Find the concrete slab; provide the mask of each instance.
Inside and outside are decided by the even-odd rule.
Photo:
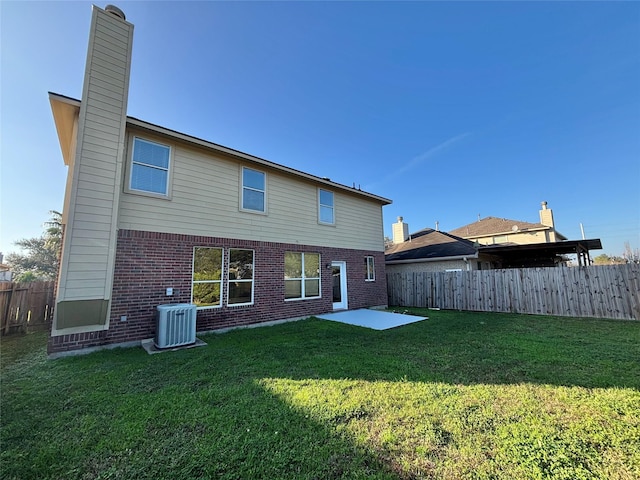
[[[321,315],[316,315],[317,318],[339,322],[379,330],[384,330],[428,319],[428,317],[423,317],[369,309],[359,309],[357,310],[343,311],[330,313]]]

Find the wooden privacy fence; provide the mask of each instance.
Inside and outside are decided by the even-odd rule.
[[[55,281],[19,283],[0,282],[0,332],[3,336],[16,331],[24,332],[29,328],[48,326],[53,316],[53,310],[55,299]]]
[[[616,265],[561,268],[537,268],[444,272],[388,273],[387,277],[389,305],[495,312],[503,312],[640,320],[640,264]]]

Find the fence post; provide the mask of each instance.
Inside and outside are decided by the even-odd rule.
[[[12,287],[8,296],[8,298],[6,303],[6,307],[3,318],[4,318],[5,326],[3,334],[6,335],[8,334],[10,327],[10,320],[9,315],[11,311],[11,306],[13,297],[16,290],[16,283],[12,283]]]

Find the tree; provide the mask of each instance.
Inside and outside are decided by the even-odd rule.
[[[622,264],[626,263],[622,257],[614,256],[610,256],[606,254],[600,254],[593,259],[595,265],[605,265]]]
[[[51,280],[55,279],[58,272],[62,241],[62,213],[51,210],[50,215],[50,220],[44,224],[45,230],[42,236],[19,240],[14,243],[27,253],[14,253],[7,255],[6,261],[12,268],[16,275],[16,281]]]
[[[622,256],[626,263],[636,264],[640,264],[640,249],[636,248],[632,249],[629,242],[625,242],[625,250]]]

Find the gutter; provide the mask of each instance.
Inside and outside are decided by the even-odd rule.
[[[469,259],[478,259],[479,257],[477,251],[475,254],[454,256],[445,257],[425,258],[417,259],[401,260],[397,260],[385,261],[385,265],[401,264],[416,263],[425,263],[441,261],[460,260],[466,261]]]

